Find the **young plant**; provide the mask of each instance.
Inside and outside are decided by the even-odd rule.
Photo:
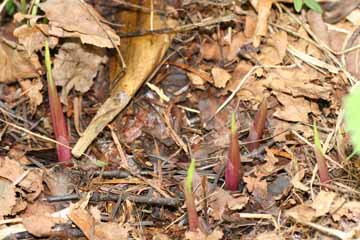
[[[321,184],[325,184],[331,181],[331,180],[326,162],[321,145],[320,140],[319,134],[317,130],[316,123],[314,123],[313,128],[314,133],[315,153],[316,158],[317,162],[319,175],[320,181]]]
[[[352,144],[354,149],[354,153],[359,153],[360,151],[360,113],[359,109],[360,101],[360,87],[358,86],[354,88],[353,89],[350,94],[346,97],[344,102],[345,116],[345,125],[346,129],[350,134]]]
[[[188,215],[189,230],[193,232],[197,231],[199,227],[199,220],[196,209],[194,195],[193,197],[192,187],[193,177],[195,170],[195,159],[192,159],[189,167],[187,173],[187,175],[184,188],[185,190],[185,201],[187,209]]]
[[[248,142],[247,147],[249,151],[252,151],[258,148],[260,144],[259,140],[261,139],[264,131],[267,113],[267,104],[266,100],[267,99],[263,100],[255,116],[254,121],[252,127],[250,127],[249,131],[249,135],[247,139]]]
[[[315,0],[294,0],[294,7],[297,12],[300,12],[304,5],[308,7],[310,9],[316,12],[321,13],[322,13],[322,9],[318,2]]]
[[[51,62],[48,41],[45,41],[45,63],[47,72],[48,94],[50,106],[51,119],[54,132],[55,138],[60,144],[56,144],[58,161],[67,165],[71,165],[71,151],[69,145],[69,138],[66,124],[59,97],[58,96],[56,86],[52,76]]]
[[[231,119],[230,147],[228,153],[225,171],[225,183],[226,189],[233,191],[239,190],[238,189],[240,180],[242,176],[242,170],[240,152],[240,147],[238,141],[238,136],[236,126],[235,114],[233,111]]]

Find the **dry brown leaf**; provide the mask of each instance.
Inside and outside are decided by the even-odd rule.
[[[9,83],[14,82],[19,79],[25,79],[29,78],[38,77],[39,75],[37,70],[40,69],[40,65],[38,59],[36,55],[32,55],[32,57],[28,57],[27,52],[21,52],[11,47],[3,41],[0,40],[0,83]]]
[[[241,196],[234,198],[229,192],[224,190],[220,188],[217,188],[213,194],[211,196],[209,205],[211,209],[212,209],[211,214],[215,219],[222,219],[222,216],[227,207],[231,210],[240,210],[245,207],[249,200],[249,197],[245,196]]]
[[[110,122],[126,107],[134,95],[151,73],[155,67],[157,67],[169,46],[173,36],[169,34],[156,34],[130,38],[128,44],[123,44],[127,50],[124,54],[125,61],[128,67],[125,74],[116,84],[112,90],[111,95],[104,103],[98,111],[96,115],[92,120],[72,150],[72,154],[76,157],[80,157],[91,143],[103,129]],[[126,19],[130,18],[134,22],[128,24],[134,29],[128,29],[133,32],[138,23],[144,28],[148,27],[150,23],[150,17],[146,14],[140,14],[140,12],[132,12],[125,14]],[[153,22],[154,28],[158,29],[170,26],[174,26],[177,24],[172,21],[163,21],[158,15],[154,15]]]
[[[257,4],[257,9],[258,13],[257,22],[254,39],[253,42],[254,47],[258,47],[260,45],[261,37],[266,36],[267,33],[268,19],[270,15],[272,6],[273,0],[259,0]]]
[[[220,60],[221,58],[221,50],[219,44],[215,42],[207,42],[203,44],[202,45],[200,49],[201,56],[206,60]]]
[[[360,222],[360,202],[358,201],[346,201],[334,214],[333,212],[332,216],[335,221],[340,221],[342,217],[346,217],[349,220],[354,221],[358,223]]]
[[[43,96],[41,92],[43,85],[41,79],[37,78],[33,80],[27,80],[19,81],[21,87],[23,92],[29,97],[30,107],[30,111],[32,115],[36,112],[38,106],[42,103],[43,99]]]
[[[42,183],[43,181],[43,170],[39,169],[32,169],[26,176],[18,185],[27,192],[26,197],[27,201],[34,201],[42,192],[44,188]]]
[[[277,69],[273,71],[268,74],[266,79],[263,85],[274,90],[293,95],[295,97],[307,97],[313,99],[320,99],[329,100],[332,92],[332,88],[324,82],[321,86],[310,82],[321,77],[315,72],[309,69],[301,69],[295,68],[293,69]]]
[[[237,33],[233,35],[235,36],[232,37],[230,46],[227,48],[226,46],[223,50],[227,60],[230,61],[235,60],[233,59],[237,58],[237,55],[241,47],[247,42],[247,38],[245,37],[244,33],[240,32]]]
[[[27,231],[33,235],[39,237],[44,237],[52,235],[52,228],[57,224],[63,223],[65,221],[62,219],[49,216],[43,215],[40,213],[39,213],[23,218],[23,223]]]
[[[208,235],[205,234],[199,230],[197,232],[193,232],[189,231],[185,232],[185,239],[192,240],[218,240],[222,239],[223,235],[223,233],[221,230],[217,229],[216,228],[213,232]]]
[[[274,173],[274,171],[278,168],[274,165],[278,162],[278,160],[272,152],[271,150],[267,149],[266,150],[266,155],[264,159],[266,162],[266,163],[256,167],[255,174],[258,178],[262,178],[263,177],[268,176]]]
[[[330,40],[327,26],[324,22],[320,13],[315,12],[311,10],[307,12],[307,19],[309,23],[311,29],[317,38],[323,43],[327,46],[330,47]]]
[[[102,63],[106,62],[105,52],[104,49],[89,45],[84,45],[76,41],[65,42],[61,47],[53,62],[54,62],[53,73],[53,77],[57,85],[62,86],[61,100],[63,103],[67,103],[67,95],[73,87],[77,91],[84,93],[88,91],[93,84],[93,80],[97,73]]]
[[[203,88],[203,85],[207,82],[198,75],[190,72],[187,72],[187,75],[193,85],[198,88]]]
[[[256,27],[257,17],[254,13],[249,11],[249,13],[253,13],[251,14],[247,14],[245,20],[245,24],[244,35],[248,38],[252,38],[255,33]]]
[[[14,30],[14,36],[18,38],[19,43],[22,44],[27,51],[30,56],[34,51],[37,51],[44,47],[44,44],[45,40],[48,40],[49,44],[50,49],[51,48],[55,47],[58,43],[58,38],[50,36],[48,38],[49,26],[46,24],[37,24],[34,26],[30,27],[26,24],[24,24]]]
[[[130,229],[117,223],[114,223],[111,222],[107,223],[99,223],[95,225],[95,230],[94,232],[97,239],[102,240],[111,240],[128,239]]]
[[[301,204],[303,205],[298,205],[290,209],[285,212],[286,215],[291,217],[295,219],[300,222],[311,222],[314,218],[315,220],[316,213],[314,209],[309,206],[305,204]]]
[[[277,240],[281,239],[279,237],[279,233],[275,232],[266,232],[258,234],[257,233],[255,240]]]
[[[360,9],[356,9],[354,10],[345,18],[349,21],[355,26],[360,26]]]
[[[286,121],[308,123],[309,121],[308,114],[311,113],[312,109],[311,110],[310,102],[304,98],[300,97],[295,98],[287,94],[284,94],[276,92],[276,97],[283,106],[282,108],[277,109],[273,115],[273,116]]]
[[[76,37],[80,38],[82,43],[86,43],[100,47],[114,48],[115,46],[120,44],[120,38],[116,35],[115,31],[101,21],[104,20],[91,5],[87,4],[83,1],[77,0],[49,0],[39,4],[40,8],[46,13],[46,16],[49,20],[49,34],[58,37]]]
[[[213,67],[211,71],[214,82],[214,86],[218,88],[224,88],[229,80],[230,80],[232,76],[224,69],[217,67]]]
[[[13,184],[10,181],[3,179],[0,178],[0,207],[1,205],[0,212],[0,219],[1,219],[5,216],[12,214],[12,211],[14,207],[16,204],[16,197],[15,188]]]
[[[262,64],[269,65],[276,65],[282,63],[284,56],[285,58],[287,48],[288,40],[287,34],[283,31],[272,33],[268,40],[266,45],[265,46],[261,48],[261,53],[258,57],[258,59]]]
[[[75,225],[81,229],[85,236],[89,239],[97,239],[94,235],[93,229],[95,224],[95,220],[94,219],[88,211],[84,209],[79,207],[79,208],[74,205],[72,205],[69,212],[68,216]]]
[[[4,158],[0,157],[0,177],[6,179],[10,180],[11,182],[15,182],[18,178],[20,176],[24,173],[24,171],[19,162],[12,160],[7,157]]]
[[[334,201],[337,196],[338,195],[334,192],[320,191],[318,195],[315,198],[311,206],[315,211],[315,217],[318,217],[323,216],[331,211],[331,208]]]
[[[305,169],[300,169],[295,175],[292,179],[291,182],[293,184],[294,188],[299,189],[305,192],[307,192],[309,189],[309,187],[308,187],[300,181],[304,178],[305,173]]]

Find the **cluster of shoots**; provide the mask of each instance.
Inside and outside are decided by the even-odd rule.
[[[326,162],[321,144],[319,134],[316,125],[316,123],[314,123],[313,129],[314,133],[315,153],[315,155],[318,167],[318,171],[321,185],[322,184],[326,184],[330,182],[331,180]]]
[[[192,159],[189,167],[187,173],[187,177],[186,177],[184,189],[185,189],[185,201],[187,209],[188,216],[189,230],[193,232],[196,232],[199,228],[199,219],[196,208],[194,194],[193,196],[192,186],[193,178],[195,171],[195,159]]]
[[[233,111],[231,119],[231,123],[230,144],[227,159],[225,171],[225,183],[226,189],[234,191],[238,190],[241,179],[243,175],[243,171],[241,163],[240,147],[238,141],[238,135],[236,125],[235,114]],[[262,136],[264,131],[267,113],[267,105],[265,99],[260,105],[259,109],[256,114],[252,125],[249,130],[248,142],[247,147],[250,152],[255,150],[259,147]]]
[[[58,143],[56,145],[57,155],[58,161],[66,165],[71,165],[71,151],[69,147],[69,138],[68,131],[63,112],[62,107],[57,91],[55,83],[52,76],[51,62],[48,41],[45,41],[45,62],[47,74],[48,94],[50,106],[51,120],[54,132],[55,138]]]

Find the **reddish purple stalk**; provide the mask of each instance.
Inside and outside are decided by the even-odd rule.
[[[229,149],[228,154],[225,171],[225,183],[226,189],[233,191],[239,190],[238,189],[239,185],[241,177],[242,177],[242,170],[240,152],[240,147],[238,141],[238,136],[235,121],[235,113],[233,113],[232,116],[231,124],[230,145]]]
[[[247,145],[249,151],[252,151],[258,148],[260,144],[260,141],[259,141],[262,137],[264,131],[267,113],[267,105],[266,98],[260,105],[260,106],[255,116],[254,121],[252,127],[250,127],[249,131],[249,135],[247,140],[250,142]]]
[[[69,137],[65,120],[60,100],[58,96],[56,87],[54,81],[52,77],[51,63],[49,47],[48,48],[48,43],[46,40],[45,45],[45,63],[47,71],[48,94],[49,98],[51,118],[53,128],[56,141],[62,144],[56,144],[58,161],[68,166],[72,165],[71,158],[71,152],[70,147],[65,147],[69,145]]]

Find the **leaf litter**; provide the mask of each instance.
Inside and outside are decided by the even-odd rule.
[[[360,216],[358,156],[353,154],[343,119],[342,107],[343,99],[360,76],[359,65],[360,17],[357,0],[331,2],[321,1],[323,16],[305,8],[300,14],[296,12],[291,1],[150,1],[69,1],[47,0],[40,3],[38,16],[30,16],[30,4],[13,16],[3,9],[0,17],[2,38],[0,44],[0,178],[0,238],[24,239],[40,238],[140,239],[358,239]],[[74,167],[67,167],[57,162],[54,134],[51,124],[45,72],[43,45],[46,40],[50,43],[53,73],[64,106]],[[224,189],[224,171],[231,143],[229,139],[232,113],[234,113],[242,172],[234,192]],[[198,227],[195,231],[189,225],[185,200],[191,193],[199,220]],[[195,171],[191,192],[186,193],[183,184],[191,159],[195,159]],[[326,169],[326,182],[320,173]],[[13,17],[17,25],[10,25]]]

